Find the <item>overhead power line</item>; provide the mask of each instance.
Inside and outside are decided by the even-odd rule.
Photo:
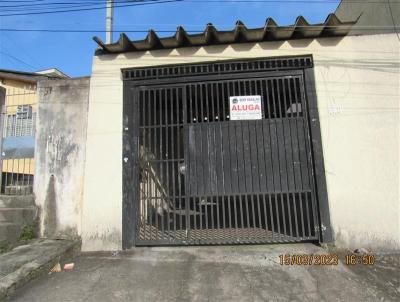
[[[5,2],[18,3],[18,5],[0,5],[0,8],[8,8],[8,10],[1,10],[10,12],[15,11],[17,13],[1,14],[0,16],[4,17],[11,16],[27,15],[48,14],[71,12],[97,10],[106,8],[103,0],[96,1],[94,0],[61,0],[58,2],[54,0],[50,0],[50,2],[46,2],[45,0],[29,0],[25,1],[2,1]],[[115,7],[127,7],[131,6],[161,3],[179,2],[202,3],[304,3],[308,4],[329,3],[339,3],[339,0],[171,0],[167,1],[153,0],[115,0]],[[355,3],[382,3],[382,1],[374,0],[349,0],[346,2]],[[395,1],[399,3],[400,1]]]
[[[62,8],[71,7],[98,6],[104,6],[104,1],[100,2],[91,0],[85,0],[73,1],[73,2],[66,0],[58,2],[50,2],[40,3],[28,4],[6,5],[1,5],[0,3],[0,8],[6,8],[2,11],[10,11],[14,10],[25,11],[37,10]],[[125,4],[129,3],[150,2],[154,2],[158,0],[116,0],[113,2]]]
[[[74,12],[85,11],[89,11],[105,9],[106,7],[103,3],[101,7],[87,8],[72,9],[58,10],[48,11],[34,12],[18,13],[4,14],[0,14],[0,18],[1,17],[20,16],[33,15],[54,14],[57,13]],[[182,0],[154,0],[156,1],[151,1],[140,3],[133,3],[121,5],[115,5],[114,7],[118,8],[119,7],[127,7],[136,6],[149,5],[165,3],[178,2],[184,1]]]
[[[26,62],[21,59],[18,58],[6,52],[2,51],[0,51],[0,54],[6,55],[7,56],[18,62],[19,62],[29,67],[33,70],[37,69],[37,68]]]

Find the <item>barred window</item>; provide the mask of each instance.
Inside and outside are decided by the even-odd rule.
[[[35,130],[36,112],[33,112],[31,117],[29,118],[20,118],[15,115],[17,114],[6,115],[5,121],[5,125],[3,135],[3,137],[22,136],[34,136],[35,134]]]

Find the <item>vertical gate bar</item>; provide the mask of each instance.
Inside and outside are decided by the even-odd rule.
[[[256,136],[257,144],[259,170],[261,169],[259,180],[259,185],[260,193],[268,191],[268,175],[266,167],[267,163],[265,155],[265,151],[266,147],[264,137],[264,126],[267,121],[269,124],[268,116],[265,112],[267,109],[267,105],[266,103],[268,99],[266,97],[263,86],[263,81],[258,80],[256,83],[256,91],[261,94],[264,112],[262,119],[259,126],[255,128],[258,131]]]
[[[239,197],[240,205],[239,203],[240,208],[240,212],[241,222],[242,233],[240,234],[244,234],[246,229],[245,227],[244,218],[243,203],[245,203],[245,206],[247,210],[246,213],[247,221],[246,221],[248,226],[249,219],[248,204],[248,203],[246,199],[246,195],[243,195],[242,192],[247,192],[246,181],[246,176],[244,179],[244,187],[243,191],[239,189]],[[242,150],[241,155],[243,166],[243,172],[245,175],[245,163],[244,154],[245,152],[243,138],[243,128],[244,122],[240,121],[236,126],[236,137],[240,136],[242,138],[240,139]],[[235,95],[237,96],[241,95],[241,93],[239,81],[235,81],[234,84],[235,91]],[[238,155],[238,170],[239,168],[239,153]],[[238,175],[238,183],[240,184],[239,176],[239,172]],[[247,232],[249,228],[247,226],[247,230]],[[237,138],[236,141],[238,141]],[[239,147],[238,144],[237,147]]]
[[[303,179],[303,174],[302,170],[307,167],[303,167],[303,165],[300,152],[301,152],[300,143],[304,144],[306,142],[304,141],[300,142],[300,139],[299,134],[301,130],[299,128],[299,118],[301,117],[299,114],[299,99],[300,101],[300,109],[303,116],[303,112],[304,108],[301,99],[301,95],[299,95],[298,90],[298,86],[296,83],[296,79],[298,78],[294,78],[293,83],[293,87],[294,95],[296,102],[296,132],[298,148],[299,165],[300,173],[300,190],[304,190],[305,188],[304,182]],[[305,231],[304,216],[303,204],[302,193],[298,193],[298,199],[300,210],[302,237],[306,236],[305,235]],[[304,129],[303,125],[304,123],[303,121],[304,117],[302,117],[302,128]]]
[[[190,223],[189,213],[190,209],[190,198],[186,192],[188,192],[185,181],[183,184],[183,195],[182,199],[184,200],[185,208],[185,237],[186,241],[189,237]],[[175,93],[178,99],[182,101],[182,121],[187,124],[188,116],[188,103],[187,91],[183,88],[178,88],[175,92]],[[184,147],[183,154],[184,159],[188,153],[188,145],[185,145],[185,141],[187,144],[189,139],[188,133],[184,133],[185,138],[183,140]]]
[[[205,108],[205,115],[203,118],[203,122],[202,127],[206,134],[207,150],[206,155],[206,161],[203,162],[203,165],[207,163],[207,172],[209,172],[205,174],[206,179],[204,179],[204,190],[205,188],[204,194],[212,194],[212,174],[215,167],[211,167],[211,157],[210,150],[211,146],[210,127],[208,124],[210,122],[211,116],[210,109],[209,88],[208,84],[203,84],[204,90],[204,94],[203,103],[205,102],[206,107]],[[204,198],[206,202],[205,205],[205,217],[206,231],[205,233],[207,238],[208,238],[211,221],[209,221],[209,209],[208,205],[210,205],[210,213],[212,211],[211,197],[205,196]],[[204,173],[205,168],[202,172]]]
[[[276,88],[278,84],[276,79],[272,79],[269,83],[271,86],[271,93],[272,101],[274,109],[274,119],[269,124],[269,128],[271,144],[271,157],[272,161],[271,161],[274,181],[274,192],[278,191],[277,190],[277,185],[279,185],[279,190],[282,190],[282,184],[280,174],[281,169],[280,165],[279,146],[278,148],[277,129],[278,123],[277,121],[279,117],[279,115],[277,115],[276,107],[277,98],[275,98],[275,94],[277,93]],[[272,153],[273,142],[272,139],[271,126],[272,122],[274,126],[275,141],[277,150],[277,159],[274,160]],[[278,183],[275,182],[275,172],[273,166],[274,161],[278,164],[277,175],[276,179]]]
[[[254,202],[254,194],[249,194],[251,195],[247,195],[248,199],[247,203],[249,203],[249,208],[247,216],[248,220],[247,224],[248,226],[249,235],[251,235],[251,228],[254,228],[255,216],[254,209],[255,211]],[[251,217],[250,214],[250,210],[251,212]]]
[[[291,111],[290,109],[291,115],[289,121],[290,138],[292,154],[292,161],[293,177],[294,185],[293,190],[297,192],[298,188],[296,178],[296,174],[294,162],[295,160],[293,144],[293,135],[292,130],[293,118],[295,123],[296,129],[296,139],[298,145],[297,126],[297,117],[294,116],[293,109],[293,96],[292,92],[291,83],[293,83],[293,79],[291,78],[289,79],[288,80],[288,88],[287,86],[288,92],[290,105]],[[292,201],[294,210],[295,224],[296,237],[299,237],[298,221],[297,208],[295,194],[293,191],[292,196],[293,196]],[[295,97],[294,99],[296,107],[296,113],[297,111],[297,101]],[[298,113],[295,114],[298,115]]]
[[[238,146],[237,148],[238,143],[236,135],[236,126],[238,122],[239,121],[231,121],[230,119],[229,125],[228,123],[230,138],[230,144],[229,146],[231,163],[230,161],[231,170],[230,168],[231,178],[231,193],[236,193],[240,191],[239,188],[239,180],[238,151]],[[229,96],[234,96],[235,94],[234,87],[234,83],[233,82],[229,82]]]
[[[271,127],[271,123],[274,122],[271,110],[271,102],[274,107],[275,103],[273,96],[268,103],[268,124],[267,122],[268,129],[264,129],[266,125],[264,122],[262,126],[263,134],[263,139],[264,149],[263,147],[265,161],[265,165],[266,177],[268,177],[268,170],[265,149],[265,141],[268,141],[270,147],[269,154],[270,159],[271,167],[272,190],[269,190],[268,185],[267,188],[269,192],[276,192],[274,172],[274,167],[273,163],[274,161],[272,153],[272,144]],[[273,95],[274,92],[272,80],[263,81],[262,90],[263,88],[263,93],[269,97],[270,94]],[[270,218],[271,222],[272,236],[272,241],[275,235],[274,218],[274,214],[273,210],[271,197],[271,193],[269,193],[268,196],[270,212],[271,217]],[[265,139],[266,132],[268,132],[268,137]],[[270,88],[271,85],[271,90]]]
[[[209,93],[209,84],[204,83],[203,85],[204,89],[204,96],[203,103],[205,100],[205,113],[203,117],[203,122],[205,122],[209,123],[211,118],[211,114]]]
[[[144,122],[142,126],[150,126],[150,112],[149,94],[149,90],[141,91],[139,101],[139,106],[141,106],[143,120]],[[146,205],[148,202],[148,198],[151,197],[150,183],[150,179],[147,172],[145,173],[146,179],[146,188],[143,195],[144,198],[139,200],[141,207],[141,211],[142,211],[141,215],[146,216],[147,212],[146,209]],[[144,133],[143,135],[144,139],[143,139],[144,157],[146,153],[146,145],[145,141],[147,140],[150,142],[151,137],[150,135],[152,130],[153,129],[149,127],[147,131],[148,138]],[[147,217],[142,217],[144,223],[139,227],[143,229],[143,233],[146,234],[146,229]],[[144,172],[145,166],[141,169],[139,164],[139,169]],[[149,145],[149,151],[151,150],[150,143]],[[151,164],[145,162],[144,165]],[[140,237],[140,229],[139,230],[139,239]],[[146,105],[148,110],[146,111]],[[142,182],[144,177],[142,176]],[[144,95],[144,101],[143,98],[143,93]],[[140,153],[139,156],[140,158]]]
[[[268,234],[268,224],[269,220],[267,214],[266,203],[266,199],[265,201],[266,195],[264,194],[262,194],[263,207],[264,219],[265,229],[267,237],[269,237]]]
[[[203,84],[199,84],[200,88],[200,98],[199,102],[200,110],[200,117],[199,121],[202,123],[204,122],[204,118],[205,118],[204,114],[204,110],[207,110],[207,108],[204,108],[204,97]]]
[[[229,123],[230,140],[230,144],[231,166],[231,172],[235,171],[235,180],[236,186],[231,182],[232,193],[237,193],[234,195],[232,195],[232,199],[234,210],[234,217],[235,227],[234,229],[237,238],[239,235],[239,216],[242,212],[238,213],[238,208],[241,204],[240,195],[236,194],[240,191],[238,190],[239,186],[239,182],[238,163],[238,152],[237,147],[234,146],[237,144],[236,129],[236,123],[238,122],[233,122],[232,127]],[[229,82],[228,91],[229,97],[236,95],[234,81]],[[242,223],[240,223],[240,228],[242,228]],[[233,145],[232,141],[235,142]],[[233,182],[234,177],[232,177]],[[230,119],[231,122],[231,116]],[[235,157],[232,156],[235,155]]]
[[[308,180],[311,187],[311,209],[312,213],[314,226],[318,226],[316,216],[315,203],[315,197],[314,193],[315,185],[314,180],[312,174],[313,165],[312,165],[311,142],[309,123],[308,110],[302,110],[303,114],[303,127],[305,135],[306,140],[305,147],[306,145],[307,161]],[[298,82],[300,93],[301,91],[302,108],[308,108],[306,103],[307,101],[305,97],[304,86],[304,82],[302,77],[298,77]],[[310,229],[311,222],[309,218],[309,209],[310,211],[309,202],[309,197],[306,192],[307,211],[308,225]],[[311,236],[311,231],[309,228],[309,236]]]
[[[301,237],[304,237],[305,235],[305,231],[304,218],[303,203],[302,198],[302,194],[301,192],[296,196],[298,196],[298,200],[300,209],[301,228]]]
[[[187,134],[187,141],[185,138],[185,142],[189,145],[187,145],[187,163],[185,163],[186,168],[185,173],[186,173],[185,180],[186,178],[185,186],[186,192],[191,194],[185,194],[190,206],[191,201],[193,204],[193,221],[194,219],[193,229],[196,230],[197,228],[197,214],[196,199],[191,197],[193,193],[191,177],[197,174],[193,174],[192,167],[195,167],[195,165],[190,165],[191,160],[190,157],[189,143],[190,139],[189,129],[190,125],[193,121],[193,101],[197,100],[193,99],[193,95],[192,90],[194,87],[194,94],[195,92],[195,86],[191,85],[187,85],[186,93],[186,97],[184,101],[187,104],[188,110],[185,110],[188,112],[189,118],[185,120],[188,124],[187,131],[186,136]],[[197,179],[194,176],[193,179]],[[190,172],[189,168],[190,166]]]
[[[290,203],[290,194],[292,193],[288,192],[286,195],[286,201],[288,214],[289,228],[289,233],[292,238],[293,236],[292,221]]]
[[[257,196],[258,214],[259,224],[259,228],[262,229],[261,206],[260,195],[262,191],[267,190],[266,174],[265,167],[265,160],[263,156],[264,151],[262,150],[265,149],[264,141],[263,128],[265,118],[265,114],[264,112],[259,124],[255,126],[256,139],[257,159],[257,164],[259,175],[258,180],[259,178],[259,193]],[[265,105],[264,99],[265,101],[264,95],[262,89],[262,85],[260,80],[256,80],[254,83],[254,87],[253,94],[261,94],[262,107],[265,113]],[[266,224],[265,200],[263,197],[264,213],[264,218],[265,226]],[[264,173],[260,172],[261,163],[264,163]],[[264,186],[263,182],[265,182],[265,190]],[[258,144],[261,143],[261,146]],[[267,230],[267,226],[265,229]],[[261,136],[260,132],[261,130]]]
[[[271,192],[269,195],[268,193],[268,202],[270,213],[271,226],[272,236],[272,241],[274,240],[275,234],[275,225],[273,209],[271,196]]]
[[[210,190],[210,201],[211,228],[214,229],[214,197],[218,197],[218,189],[216,189],[216,192],[211,192],[214,190]],[[215,123],[211,123],[213,124],[210,124],[208,129],[211,130],[209,144],[210,148],[214,148],[213,153],[216,159],[216,154],[215,145],[216,147],[215,140],[215,126],[214,128]],[[217,175],[217,171],[216,166],[215,166],[214,166],[210,174],[213,175]],[[212,153],[209,152],[209,156],[212,157]],[[210,181],[213,182],[213,180],[210,176]],[[214,164],[216,165],[216,161],[214,161]],[[210,185],[210,189],[211,189],[211,183]],[[210,157],[210,162],[211,162],[211,158]],[[211,140],[213,140],[212,144]]]
[[[177,238],[178,231],[176,230],[177,226],[177,215],[179,218],[179,227],[178,227],[181,232],[182,228],[182,199],[181,201],[182,193],[182,176],[179,171],[179,166],[181,161],[186,167],[187,163],[181,159],[182,154],[181,153],[181,144],[184,144],[185,140],[185,136],[183,139],[181,136],[181,126],[179,125],[177,129],[177,136],[176,140],[177,154],[178,161],[177,162],[177,177],[178,187],[176,196],[178,200],[179,216],[175,211],[173,218],[174,222],[174,226],[175,238]],[[180,96],[179,92],[176,99],[177,117],[178,124],[182,123],[181,122],[181,113],[182,115],[182,122],[184,126],[186,122],[183,115],[184,107],[184,102],[187,101]],[[176,211],[176,202],[174,199],[174,206]],[[184,176],[187,180],[187,176]],[[182,100],[182,105],[181,103]]]
[[[247,150],[249,152],[246,152],[246,147],[245,141],[244,128],[246,127],[249,134],[249,122],[245,121],[242,128],[240,132],[242,136],[241,140],[243,145],[243,163],[245,174],[245,191],[243,192],[251,192],[252,190],[252,177],[251,172],[249,179],[248,179],[246,171],[246,160],[245,158],[247,153],[250,159],[250,170],[251,168],[251,157],[250,144],[248,141],[247,145],[248,149]],[[246,209],[246,220],[248,237],[250,238],[251,237],[250,212],[249,207],[250,207],[249,203],[251,202],[252,209],[254,209],[252,194],[250,195],[247,194],[243,196],[244,198],[245,205]],[[241,94],[246,92],[241,91]]]
[[[214,121],[215,121],[215,116],[216,118],[215,111],[215,107],[214,107],[216,102],[214,100],[214,91],[215,83],[211,83],[206,86],[209,86],[211,102],[211,112],[209,114],[209,119],[208,117],[209,122]]]
[[[219,130],[217,135],[217,129],[221,130],[221,125],[222,124],[217,121],[213,123],[214,146],[217,148],[217,144],[221,147],[220,149],[222,154],[221,138],[221,136],[218,136],[220,132]],[[220,193],[220,189],[218,185],[217,186],[217,196],[215,196],[216,214],[217,219],[216,220],[217,227],[218,231],[220,227],[220,213],[219,209],[220,205],[220,198],[219,200]],[[217,166],[217,161],[220,162],[221,166],[221,170],[218,169],[216,172],[216,181],[217,185],[219,183],[218,178],[218,170],[220,173],[220,177],[222,181],[223,177],[223,165],[223,160],[222,156],[220,161],[218,161],[218,158],[217,149],[214,151],[215,157],[215,162]],[[213,91],[212,99],[213,98],[217,95],[215,94],[214,93],[214,88]],[[219,100],[217,97],[216,100],[217,105]],[[213,221],[213,229],[214,227],[214,219]],[[217,143],[217,136],[218,138],[218,144]],[[223,183],[222,186],[223,188]]]
[[[308,192],[305,192],[305,204],[306,210],[307,224],[307,228],[308,232],[307,237],[310,237],[311,235],[311,221],[309,211],[310,211],[309,200]]]
[[[155,90],[151,90],[150,93],[152,121],[152,131],[153,135],[152,140],[154,159],[157,159],[157,146],[156,139],[158,130],[156,112],[157,105],[156,96]],[[150,197],[148,200],[146,212],[149,220],[149,240],[152,240],[152,235],[153,225],[156,221],[153,221],[153,212],[152,207],[154,207],[156,202],[155,193],[157,191],[154,178],[151,182],[151,192]],[[154,165],[157,165],[155,161]],[[149,168],[152,169],[151,165]],[[154,168],[154,172],[156,171]]]
[[[172,168],[172,188],[171,197],[172,213],[172,217],[169,213],[168,219],[168,223],[170,226],[172,218],[173,230],[173,234],[171,239],[176,239],[176,223],[175,219],[176,211],[176,197],[178,193],[176,189],[176,178],[179,177],[179,160],[176,153],[175,135],[179,133],[180,126],[179,113],[177,109],[178,98],[173,98],[172,91],[171,92],[171,123],[176,126],[171,126],[171,148]]]
[[[242,234],[246,233],[244,231],[245,231],[244,220],[243,205],[242,206],[243,202],[243,197],[245,197],[245,195],[240,195],[242,194],[238,195],[239,201],[240,202],[239,205],[240,210],[241,226],[242,230],[243,230]]]
[[[194,88],[195,95],[194,99],[195,113],[196,117],[195,118],[197,123],[200,120],[199,115],[199,109],[198,107],[200,102],[198,100],[198,96],[200,96],[200,85],[195,85]]]
[[[188,118],[184,122],[185,124],[189,124],[193,122],[193,114],[192,97],[193,99],[192,92],[192,85],[189,84],[184,86],[186,90],[186,99],[185,101],[187,105]]]
[[[253,143],[250,139],[250,148],[251,162],[251,166],[253,185],[252,183],[253,192],[260,192],[260,174],[259,167],[257,143],[257,131],[256,122],[251,123],[248,124],[253,126],[251,128],[253,134],[249,136],[254,138]],[[255,208],[256,206],[254,205],[255,201],[253,197],[252,199],[253,219],[253,226],[255,229],[256,223],[255,212]],[[255,188],[255,184],[258,184],[258,189]],[[257,122],[257,126],[261,125],[262,124]],[[256,177],[258,179],[258,183],[254,178]],[[249,128],[249,132],[250,134],[250,130]],[[256,162],[255,166],[254,162]]]
[[[205,233],[207,237],[208,235],[209,226],[208,205],[208,199],[207,194],[209,193],[211,194],[211,179],[210,171],[211,173],[212,169],[210,166],[210,151],[209,153],[210,144],[209,127],[206,122],[201,125],[201,126],[203,130],[202,132],[206,134],[206,153],[202,153],[206,156],[206,160],[201,163],[204,164],[202,165],[207,164],[208,169],[206,170],[203,165],[203,177],[204,190],[203,194],[204,194],[203,200],[205,200],[204,213],[205,211],[205,227],[206,231]],[[206,94],[207,102],[206,104],[208,104],[208,100],[207,93],[204,94]],[[210,192],[207,191],[207,187],[209,191],[210,189]],[[206,107],[207,111],[208,113],[208,107],[207,109]],[[207,171],[208,173],[210,175],[207,175]],[[206,87],[206,85],[203,86]]]
[[[317,203],[316,191],[317,187],[315,181],[314,174],[309,172],[309,176],[311,180],[310,184],[312,184],[312,188],[310,193],[311,195],[311,203],[313,218],[313,224],[314,228],[312,229],[315,231],[315,235],[318,239],[319,233],[319,228],[320,224],[317,212],[317,208],[316,201]],[[310,171],[314,171],[314,164],[312,152],[311,130],[311,126],[309,123],[310,120],[309,115],[309,110],[305,110],[306,115],[306,119],[308,127],[308,138],[310,156],[309,163],[311,167]],[[301,84],[300,87],[301,94],[305,104],[307,104],[304,108],[308,108],[308,104],[307,103],[308,101],[305,94],[304,79],[304,77],[299,77],[299,80]],[[304,71],[303,69],[303,73],[304,75]]]
[[[143,175],[143,168],[139,163],[139,202],[138,206],[139,212],[137,215],[138,219],[136,222],[136,228],[139,233],[139,239],[140,237],[140,233],[142,228],[143,214],[143,201],[146,197],[145,194],[147,179]],[[143,114],[145,111],[144,107],[145,97],[145,91],[139,91],[139,97],[138,104],[140,113],[139,122],[139,161],[142,161],[140,153],[140,150],[145,148],[146,135],[145,121],[145,117]],[[143,153],[145,154],[145,150]]]
[[[279,145],[278,130],[278,122],[276,122],[275,127],[275,132],[277,145],[278,155],[279,177],[280,185],[280,189],[281,193],[279,195],[280,199],[280,203],[282,206],[282,219],[283,231],[286,236],[286,231],[285,214],[283,204],[283,196],[282,198],[283,192],[282,177],[281,170],[282,172],[281,165],[281,158]],[[280,85],[280,79],[276,79],[276,87],[274,90],[273,96],[274,96],[276,92],[276,100],[278,101],[279,113],[279,120],[281,125],[283,124],[282,121],[282,114],[280,94],[279,83]],[[278,204],[277,203],[277,207],[278,221],[280,221],[279,217],[280,213]],[[281,234],[280,229],[280,224],[278,224],[278,229],[280,234]],[[278,203],[277,198],[274,200]],[[275,97],[274,97],[274,101],[275,101]]]
[[[242,192],[247,192],[246,191],[246,181],[244,178],[244,190],[242,191],[240,190],[238,193],[239,199],[240,205],[239,203],[240,209],[241,223],[241,227],[243,231],[242,234],[244,234],[245,227],[244,218],[244,214],[243,203],[245,203],[245,207],[247,208],[246,214],[248,218],[248,204],[246,200],[246,195],[242,195]],[[241,122],[237,124],[236,125],[236,136],[238,136],[238,128],[239,130],[239,135],[241,135],[242,136],[240,140],[243,147],[243,134],[242,127],[239,126],[244,124]],[[244,166],[244,151],[242,148],[242,155],[243,171],[245,171]],[[238,168],[239,166],[239,153],[238,155]],[[238,182],[240,183],[240,181],[238,178]],[[238,176],[239,178],[239,173]]]
[[[162,118],[162,108],[163,104],[162,97],[162,89],[158,89],[157,88],[156,93],[158,97],[158,117],[159,121],[158,126],[160,130],[159,156],[159,181],[161,186],[162,186],[163,180],[163,137],[164,133],[162,125],[163,125]],[[161,201],[162,197],[161,188],[158,188],[157,192],[158,194],[156,201],[157,202],[156,207],[156,217],[155,215],[156,223],[156,240],[158,240],[159,231],[159,223],[158,210],[161,205]]]
[[[257,208],[258,212],[257,210],[258,216],[257,214],[258,218],[258,229],[262,229],[261,213],[260,200],[260,194],[255,195],[257,196]],[[256,224],[254,221],[254,225],[256,226]]]
[[[226,193],[225,184],[225,171],[226,169],[224,163],[225,163],[224,152],[224,147],[223,140],[224,142],[224,137],[222,129],[223,125],[222,124],[222,120],[219,124],[218,122],[219,130],[219,136],[220,140],[219,141],[220,145],[221,157],[221,164],[222,190],[221,198],[222,216],[222,226],[224,230],[225,228],[225,197],[224,197]],[[220,226],[220,222],[218,217],[218,229]],[[223,98],[222,100],[218,100],[223,102]],[[219,208],[219,205],[216,207]]]
[[[169,141],[173,138],[169,134],[170,130],[173,130],[173,120],[172,115],[173,109],[172,111],[173,96],[172,92],[174,88],[170,89],[166,89],[165,91],[165,113],[166,135],[166,191],[167,215],[165,224],[163,224],[163,229],[166,223],[166,227],[167,225],[166,231],[167,239],[170,240],[170,225],[169,221],[170,217],[171,199],[172,194],[171,193],[171,179],[172,175],[170,175],[170,166],[173,165],[173,156],[171,156],[172,151],[173,150],[169,148],[172,146],[172,142]],[[171,118],[169,121],[169,116]],[[163,214],[164,217],[164,211]]]
[[[231,138],[231,131],[230,122],[224,124],[227,130],[227,135],[223,136],[227,142],[225,150],[227,150],[227,158],[226,162],[227,164],[226,171],[227,175],[227,179],[229,179],[229,185],[224,188],[225,195],[226,193],[232,194],[232,179],[233,179],[231,171],[232,169],[231,161],[232,161],[230,136]],[[228,121],[227,114],[225,110],[225,104],[229,99],[229,83],[226,82],[222,84],[222,95],[223,103],[224,117],[224,121]],[[230,196],[228,196],[223,198],[225,203],[226,202],[228,207],[228,214],[229,228],[233,230],[232,223],[232,213],[231,200]],[[225,213],[224,216],[224,229],[226,228],[225,219]],[[225,209],[225,205],[224,203],[224,211]]]
[[[292,202],[294,210],[295,224],[296,237],[300,237],[299,234],[298,222],[297,207],[296,198],[296,194],[294,191],[292,194]]]
[[[296,178],[296,171],[299,169],[294,166],[295,157],[293,145],[293,136],[296,141],[295,144],[297,148],[298,153],[300,149],[299,148],[299,140],[298,142],[299,137],[297,132],[298,130],[298,124],[297,122],[299,115],[297,103],[297,98],[295,93],[295,89],[293,86],[293,92],[292,89],[292,84],[294,84],[294,81],[292,77],[289,81],[289,85],[288,85],[290,100],[292,110],[291,111],[291,119],[290,136],[292,137],[291,141],[292,145],[293,167],[294,191],[295,189],[295,191],[299,190],[299,180],[297,176]],[[294,105],[296,109],[296,113],[293,112],[293,105]],[[292,127],[293,125],[296,130],[297,131],[292,131]],[[301,157],[297,153],[296,156]],[[300,176],[301,178],[301,174],[300,172]]]
[[[153,193],[155,190],[155,184],[153,179],[149,176],[152,174],[146,171],[146,175],[148,184],[148,188],[147,197],[145,201],[144,207],[144,211],[146,216],[145,218],[144,233],[143,239],[146,241],[149,231],[151,235],[152,223],[151,216],[149,212],[153,201],[151,198],[153,198]],[[154,152],[154,148],[155,144],[154,139],[155,133],[155,129],[153,125],[154,121],[152,119],[154,115],[154,95],[151,91],[147,91],[148,115],[148,120],[150,128],[149,129],[149,135],[148,139],[149,145],[149,151],[150,155]],[[151,170],[154,163],[152,165],[149,161],[148,163],[146,163],[148,169]]]
[[[162,131],[160,143],[161,154],[160,163],[161,187],[162,191],[160,193],[160,206],[159,210],[160,222],[159,226],[161,226],[161,233],[160,231],[161,240],[164,239],[165,230],[164,229],[164,207],[167,202],[166,197],[167,191],[165,187],[166,175],[166,163],[167,165],[166,157],[167,137],[166,139],[167,126],[167,122],[168,121],[164,120],[165,116],[164,112],[166,111],[166,107],[165,93],[166,89],[160,89],[160,113],[161,127]],[[164,184],[164,189],[163,187]]]
[[[235,231],[237,237],[238,236],[239,230],[239,216],[240,212],[239,214],[238,211],[237,200],[238,198],[240,203],[240,195],[232,195],[233,204],[234,208],[234,212],[235,228],[234,227]]]
[[[278,233],[278,237],[280,237],[281,238],[282,236],[280,224],[280,215],[279,206],[278,197],[279,193],[274,193],[274,200],[276,215],[277,225]]]
[[[216,170],[215,166],[212,166],[212,153],[211,148],[213,148],[211,132],[212,126],[213,125],[209,124],[212,120],[212,98],[210,99],[209,91],[211,88],[207,82],[204,86],[205,91],[204,91],[206,107],[206,124],[201,125],[205,127],[207,146],[207,161],[202,164],[207,163],[208,171],[208,178],[206,175],[205,185],[206,191],[205,189],[205,194],[210,194],[210,196],[205,198],[206,200],[205,210],[206,216],[206,235],[209,239],[209,228],[213,229],[213,200],[212,195],[215,194],[213,187],[213,175]]]
[[[201,231],[203,228],[203,211],[201,203],[202,198],[201,197],[201,192],[199,192],[199,187],[197,179],[200,179],[202,170],[200,170],[200,163],[197,157],[195,160],[196,161],[195,165],[196,173],[196,187],[197,205],[199,209],[200,214],[199,215],[199,228],[200,232],[197,233],[201,235]],[[196,105],[196,110],[197,122],[201,120],[201,117],[198,115],[202,113],[200,112],[199,114],[199,108],[198,108],[201,104],[202,97],[201,86],[202,85],[197,84],[196,87],[195,99]],[[199,127],[194,127],[193,130],[194,134],[193,137],[198,137],[199,133],[201,136],[201,125],[200,123]],[[202,153],[203,152],[202,147],[202,140],[200,141],[201,145],[200,148]],[[197,140],[195,138],[193,142],[194,143],[198,144]],[[197,131],[197,136],[196,134]]]
[[[294,175],[293,157],[288,159],[288,153],[292,153],[293,155],[293,149],[291,144],[290,151],[288,152],[288,148],[286,141],[286,135],[285,128],[289,128],[289,138],[291,143],[291,140],[290,118],[287,113],[288,109],[288,103],[291,101],[287,99],[288,86],[287,88],[288,82],[287,78],[283,78],[282,83],[283,105],[285,109],[284,114],[282,126],[283,126],[283,139],[285,154],[285,158],[286,162],[285,166],[286,168],[287,184],[288,193],[286,195],[286,202],[288,215],[285,219],[285,221],[287,217],[289,223],[288,228],[289,226],[289,232],[290,236],[293,236],[292,221],[290,205],[290,193],[291,189],[290,182],[290,168],[288,168],[290,160],[292,163],[292,175]],[[289,127],[285,127],[285,121],[288,121]]]
[[[251,188],[246,188],[249,190],[254,193],[254,192],[259,191],[259,186],[257,191],[255,188],[255,184],[256,182],[254,178],[257,177],[259,183],[258,159],[256,151],[256,156],[257,164],[254,169],[253,163],[255,162],[253,151],[257,146],[257,142],[251,142],[251,136],[253,139],[256,134],[256,130],[255,125],[256,121],[252,122],[248,121],[247,125],[249,136],[249,151],[250,163],[250,167],[251,175],[250,173],[251,184]],[[255,204],[255,197],[253,193],[251,196],[252,222],[252,224],[254,229],[256,229]],[[245,95],[254,95],[254,91],[252,89],[252,81],[244,81],[244,91]],[[250,130],[254,127],[253,135],[252,136]],[[253,127],[250,126],[253,125]]]
[[[283,229],[284,235],[288,235],[287,230],[287,220],[285,208],[285,201],[284,196],[288,197],[287,196],[287,193],[280,192],[280,202],[282,210],[282,215]]]
[[[154,168],[152,172],[154,172],[153,179],[154,191],[152,194],[153,198],[150,205],[151,207],[151,222],[150,235],[152,240],[156,239],[156,233],[154,231],[156,224],[156,217],[155,210],[157,207],[158,198],[157,194],[158,190],[156,183],[156,179],[154,179],[155,175],[158,171],[159,167],[158,168],[159,162],[159,148],[157,142],[158,142],[157,135],[158,133],[161,137],[161,130],[159,126],[158,113],[158,95],[157,90],[153,90],[154,108],[154,128],[156,132],[155,134],[154,141],[155,150],[154,151],[155,156],[154,159],[156,160],[154,164]]]
[[[221,83],[219,84],[221,88],[219,91],[222,93],[221,99],[222,103],[222,112],[220,116],[220,121],[222,122],[227,120],[226,115],[226,108],[225,89],[226,83]]]

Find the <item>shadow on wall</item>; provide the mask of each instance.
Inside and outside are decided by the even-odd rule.
[[[51,175],[49,180],[46,198],[43,205],[41,218],[42,216],[43,218],[42,228],[41,232],[44,238],[54,238],[57,232],[57,208],[55,188],[55,182],[54,175]]]

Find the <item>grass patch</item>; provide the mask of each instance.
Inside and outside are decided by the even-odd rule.
[[[31,240],[35,238],[36,238],[36,230],[34,226],[30,225],[31,226],[25,226],[22,230],[21,234],[19,238],[20,241],[24,241]]]
[[[10,250],[10,246],[8,244],[4,243],[0,243],[0,254],[4,253]]]

